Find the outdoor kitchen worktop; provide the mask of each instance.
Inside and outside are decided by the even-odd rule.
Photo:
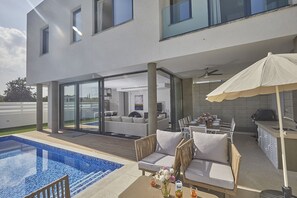
[[[264,129],[268,132],[272,134],[274,137],[278,138],[280,137],[279,130],[273,128],[279,127],[279,125],[278,121],[256,121],[255,124]],[[287,139],[296,139],[297,141],[297,133],[296,124],[294,122],[286,120],[284,120],[283,125],[284,125],[283,128],[289,128],[295,130],[293,131],[287,131],[287,135],[284,137]]]
[[[277,169],[282,169],[282,160],[281,143],[280,139],[279,130],[275,129],[279,125],[278,121],[255,121],[258,126],[258,145],[266,155],[268,158]],[[287,164],[287,170],[297,172],[297,157],[296,153],[297,147],[297,135],[296,124],[292,121],[286,119],[282,119],[284,120],[284,124],[283,128],[287,128],[295,131],[287,131],[287,135],[285,137],[285,145]]]

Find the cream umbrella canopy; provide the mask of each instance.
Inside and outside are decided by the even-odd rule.
[[[283,129],[282,117],[279,92],[297,90],[297,53],[285,54],[276,54],[268,53],[268,56],[258,61],[249,67],[240,72],[224,83],[213,91],[207,95],[207,100],[211,102],[220,102],[224,100],[232,100],[241,97],[250,97],[263,94],[269,94],[276,93],[278,115],[279,119],[280,137],[281,141],[282,161],[283,167],[284,187],[290,190],[288,182],[287,169],[284,137],[286,133]]]

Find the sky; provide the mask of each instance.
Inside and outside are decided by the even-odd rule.
[[[26,18],[27,14],[30,10],[44,0],[1,0],[0,5],[0,95],[3,95],[4,91],[6,88],[6,83],[19,77],[26,77]]]

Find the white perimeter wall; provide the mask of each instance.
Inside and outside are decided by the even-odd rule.
[[[5,128],[17,127],[36,124],[36,103],[34,102],[26,102],[22,103],[18,102],[1,102],[0,105],[0,129]],[[43,123],[47,123],[48,119],[47,104],[47,102],[43,102]]]

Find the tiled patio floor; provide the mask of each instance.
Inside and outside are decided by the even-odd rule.
[[[66,132],[63,134],[56,134],[36,132],[30,132],[19,135],[29,138],[53,144],[57,146],[95,156],[101,158],[125,164],[124,167],[112,173],[106,178],[96,183],[80,194],[78,197],[116,197],[137,179],[141,175],[141,171],[137,171],[137,164],[135,161],[135,157],[134,140],[90,134],[88,134],[77,132]],[[243,198],[253,198],[259,197],[259,192],[264,189],[273,189],[280,190],[283,181],[282,172],[274,168],[272,164],[257,145],[255,138],[249,135],[235,135],[235,144],[242,156],[239,180],[239,189],[236,197]],[[292,188],[295,195],[297,194],[297,172],[289,172],[289,183]]]

